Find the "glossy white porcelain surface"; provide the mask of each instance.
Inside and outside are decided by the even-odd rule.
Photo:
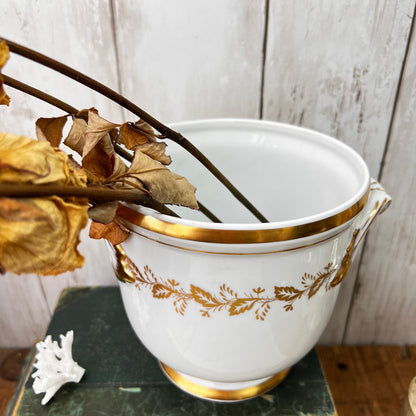
[[[286,226],[319,220],[341,211],[355,202],[366,192],[370,179],[367,167],[361,157],[352,149],[339,141],[317,132],[285,124],[257,120],[221,119],[196,121],[178,124],[173,126],[198,147],[265,216],[271,222],[263,228],[274,227],[277,222],[282,226]],[[186,177],[197,187],[197,198],[205,205],[213,210],[227,226],[238,223],[249,224],[258,222],[203,166],[178,145],[169,141],[167,150],[172,156],[171,170]],[[186,209],[178,209],[182,218],[209,221],[200,213]]]
[[[388,206],[389,198],[380,185],[373,181],[367,204],[358,214],[341,225],[321,233],[285,241],[244,244],[223,244],[178,238],[130,224],[133,234],[122,246],[126,254],[135,266],[136,283],[119,283],[126,311],[133,328],[142,342],[157,359],[179,372],[207,381],[237,383],[271,376],[295,364],[315,345],[330,318],[340,287],[332,284],[378,213]],[[174,162],[172,170],[185,175],[198,188],[197,197],[226,223],[210,224],[198,213],[180,212],[184,219],[163,216],[146,209],[139,210],[167,222],[219,230],[265,230],[305,224],[339,214],[362,199],[370,187],[370,179],[364,162],[355,152],[336,140],[312,131],[277,123],[243,120],[212,120],[175,125],[175,129],[194,142],[268,218],[272,223],[260,224],[203,168],[175,146],[169,145]]]

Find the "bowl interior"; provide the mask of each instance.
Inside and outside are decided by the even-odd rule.
[[[366,164],[358,154],[350,148],[337,140],[313,131],[284,124],[254,120],[222,119],[224,120],[206,120],[177,124],[172,126],[199,148],[266,217],[271,223],[303,219],[307,222],[333,215],[351,206],[363,196],[367,190],[369,182],[369,174]],[[172,157],[171,170],[186,177],[197,189],[197,198],[225,223],[249,224],[259,222],[256,218],[234,198],[231,194],[210,172],[178,145],[170,141],[167,151]],[[204,215],[197,211],[174,207],[175,211],[183,218],[205,222],[210,222]]]

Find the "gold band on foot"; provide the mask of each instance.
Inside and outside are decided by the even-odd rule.
[[[290,368],[284,370],[267,379],[264,381],[249,387],[245,387],[240,389],[228,390],[219,389],[207,387],[196,383],[188,379],[170,367],[160,362],[161,367],[169,379],[181,389],[194,396],[210,400],[229,402],[247,400],[262,394],[270,390],[282,382],[289,372]]]

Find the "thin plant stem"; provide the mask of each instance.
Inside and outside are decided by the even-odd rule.
[[[177,216],[177,214],[159,202],[147,195],[139,193],[135,190],[122,190],[112,189],[101,186],[90,186],[84,187],[56,185],[12,184],[0,183],[0,198],[8,197],[11,198],[38,198],[50,196],[69,197],[78,197],[85,198],[98,203],[114,201],[123,201],[138,204],[155,209],[163,214]]]
[[[54,106],[69,114],[74,114],[78,113],[78,110],[70,105],[44,92],[26,84],[11,77],[4,74],[2,74],[4,82],[4,84],[30,95],[33,96]]]
[[[198,200],[199,211],[202,213],[212,221],[212,222],[217,223],[221,223],[222,221],[217,217],[204,205],[199,201]]]
[[[4,38],[0,39],[6,42],[11,52],[13,52],[46,66],[75,80],[107,97],[133,113],[145,121],[158,131],[165,137],[174,141],[186,150],[206,167],[232,194],[238,200],[258,219],[262,222],[268,222],[266,218],[257,210],[251,202],[247,200],[235,186],[221,173],[217,167],[188,140],[179,133],[171,129],[159,121],[136,105],[108,87],[66,65],[44,55]]]

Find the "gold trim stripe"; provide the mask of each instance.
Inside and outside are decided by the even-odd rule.
[[[211,388],[197,384],[189,380],[171,368],[161,362],[159,363],[166,374],[178,387],[191,394],[198,397],[218,401],[239,401],[253,398],[270,390],[282,382],[289,372],[290,368],[283,370],[260,384],[250,387],[233,390],[224,390]]]
[[[234,256],[243,256],[266,255],[287,252],[298,250],[311,247],[319,244],[324,243],[336,237],[344,231],[342,230],[331,236],[325,239],[312,243],[285,249],[269,251],[262,251],[250,253],[244,252],[239,253],[231,252],[227,252],[211,251],[194,249],[183,247],[176,245],[164,242],[158,240],[142,234],[134,230],[131,231],[131,232],[141,237],[146,239],[166,246],[171,247],[182,250],[200,253],[208,254],[212,254]]]
[[[307,237],[324,232],[339,226],[354,218],[363,208],[369,199],[370,187],[362,198],[350,207],[339,213],[321,220],[295,226],[270,229],[243,230],[218,229],[197,227],[174,223],[169,222],[146,215],[140,213],[124,205],[119,204],[117,214],[124,219],[129,222],[144,229],[174,238],[210,243],[239,244],[265,243],[283,241]]]

